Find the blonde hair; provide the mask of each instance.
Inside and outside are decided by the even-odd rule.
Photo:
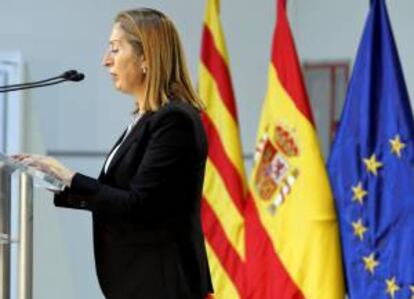
[[[165,15],[157,10],[145,8],[120,12],[116,17],[115,22],[120,24],[121,28],[126,32],[129,41],[136,51],[138,55],[143,55],[148,62],[146,85],[147,83],[143,111],[156,111],[162,106],[170,102],[172,98],[187,102],[199,110],[203,109],[204,105],[197,95],[192,85],[179,35],[172,21]]]

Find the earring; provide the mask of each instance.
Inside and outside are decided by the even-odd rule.
[[[146,74],[147,71],[145,67],[142,68],[142,73],[145,74]]]

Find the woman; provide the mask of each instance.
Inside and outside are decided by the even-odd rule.
[[[103,65],[108,68],[117,89],[133,96],[136,104],[135,119],[115,144],[97,180],[68,169],[53,158],[27,155],[19,155],[14,157],[40,169],[51,172],[65,182],[67,188],[55,196],[55,206],[89,210],[93,213],[94,240],[96,267],[100,285],[107,299],[203,299],[212,289],[200,219],[200,203],[207,152],[207,143],[199,114],[202,104],[192,88],[179,37],[171,20],[159,11],[146,8],[121,12],[116,18],[109,43],[110,47],[103,60]]]

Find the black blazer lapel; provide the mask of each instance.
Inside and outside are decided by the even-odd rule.
[[[122,140],[127,131],[127,129],[125,129],[108,153],[107,153],[102,167],[100,173],[98,177],[98,180],[101,180],[105,174],[104,169],[105,169],[105,165],[109,157],[112,152],[118,145]]]
[[[145,114],[144,114],[123,142],[113,158],[108,168],[107,172],[108,174],[111,170],[119,161],[134,141],[138,141],[139,143],[139,140],[142,136],[145,130],[144,131],[144,126],[146,126],[148,122],[149,117],[149,113]]]

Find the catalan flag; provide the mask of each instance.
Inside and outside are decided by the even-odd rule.
[[[408,94],[386,6],[386,0],[372,0],[362,39],[360,44],[341,119],[329,162],[329,173],[339,213],[348,295],[350,299],[367,299],[414,298],[414,199],[414,122]]]
[[[232,299],[243,298],[244,264],[245,255],[244,242],[244,222],[243,213],[246,185],[242,154],[240,142],[237,112],[231,80],[229,66],[229,60],[225,44],[219,13],[220,0],[208,0],[206,8],[202,37],[201,60],[199,67],[199,94],[206,106],[203,118],[209,144],[209,150],[204,184],[202,206],[202,219],[214,290],[214,299]]]
[[[286,13],[286,0],[278,0],[276,26],[273,38],[271,61],[269,68],[268,89],[263,108],[258,132],[254,166],[251,176],[246,206],[246,235],[247,299],[297,299],[301,298],[318,299],[344,299],[344,291],[338,226],[334,204],[323,159],[321,155],[308,98],[304,86],[300,67]]]

